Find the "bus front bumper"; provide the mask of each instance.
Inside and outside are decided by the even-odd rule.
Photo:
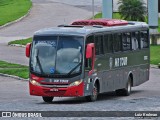
[[[30,82],[29,83],[30,91],[30,95],[41,96],[47,96],[45,97],[49,96],[52,97],[50,96],[55,97],[79,97],[84,95],[84,82],[83,82],[77,86],[70,86],[66,88],[51,88],[45,87],[34,85]]]

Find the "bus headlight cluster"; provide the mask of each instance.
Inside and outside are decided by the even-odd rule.
[[[79,81],[76,81],[70,84],[70,86],[77,86],[81,84],[82,82],[82,80],[77,80]]]
[[[31,84],[38,86],[40,86],[40,82],[39,84],[37,81],[30,79]]]

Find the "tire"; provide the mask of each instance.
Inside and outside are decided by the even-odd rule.
[[[116,90],[116,94],[120,96],[129,96],[131,92],[131,87],[132,83],[131,82],[131,78],[129,76],[128,81],[126,87],[123,89]]]
[[[52,102],[54,97],[42,97],[44,101],[44,102],[51,103]]]
[[[88,102],[93,102],[97,100],[98,94],[98,88],[97,84],[95,84],[93,90],[92,91],[92,95],[88,96],[85,97]]]

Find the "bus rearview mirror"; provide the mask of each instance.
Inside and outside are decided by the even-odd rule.
[[[94,51],[93,47],[94,49],[94,43],[89,43],[88,45],[87,43],[86,52],[86,57],[87,59],[92,58],[93,54],[93,49]]]
[[[26,46],[26,57],[30,58],[28,57],[30,57],[30,53],[31,43],[28,43]]]

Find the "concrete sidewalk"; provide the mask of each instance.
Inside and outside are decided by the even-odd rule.
[[[45,28],[52,27],[56,26],[60,24],[68,24],[77,19],[86,19],[91,17],[92,13],[89,11],[76,7],[69,5],[59,3],[51,1],[52,0],[33,0],[33,7],[31,10],[30,14],[24,19],[18,22],[8,26],[1,29],[0,30],[0,60],[4,60],[12,63],[16,63],[26,65],[28,65],[28,58],[25,57],[25,49],[23,48],[7,46],[7,44],[9,41],[21,39],[26,38],[33,36],[34,32],[40,29]]]

